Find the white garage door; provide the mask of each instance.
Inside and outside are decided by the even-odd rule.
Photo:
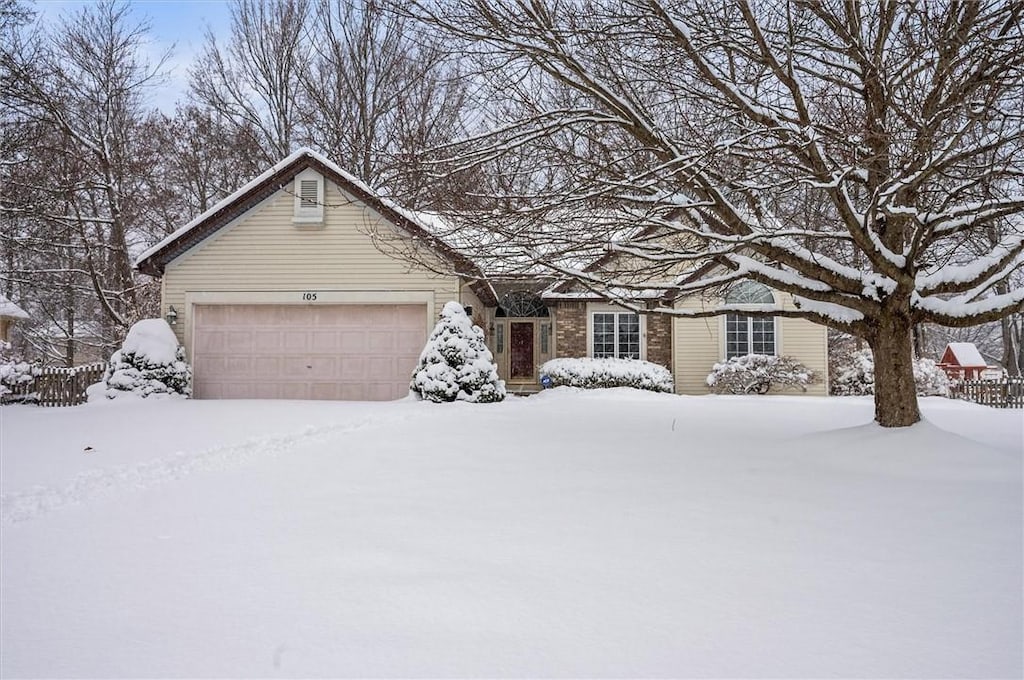
[[[204,305],[195,307],[193,353],[195,398],[243,398],[389,400],[406,396],[410,378],[426,339],[426,305]]]

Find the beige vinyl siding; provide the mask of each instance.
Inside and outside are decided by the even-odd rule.
[[[487,309],[476,294],[472,290],[468,284],[462,283],[460,287],[460,297],[456,298],[465,306],[471,306],[473,311],[474,322],[486,321],[487,315]],[[440,308],[436,311],[440,314]]]
[[[818,383],[808,387],[807,394],[823,396],[828,395],[827,327],[802,318],[779,318],[777,321],[782,344],[777,353],[795,358],[813,370],[818,378]],[[795,308],[790,294],[776,293],[782,300],[784,309],[790,310]]]
[[[725,351],[723,338],[724,316],[693,319],[678,317],[673,320],[673,354],[676,391],[683,394],[703,394],[708,392],[705,380],[713,365],[724,359]],[[776,353],[781,355],[792,356],[814,370],[821,380],[809,388],[807,394],[827,395],[827,328],[803,319],[779,317],[777,321]],[[691,297],[678,302],[677,308],[694,310],[713,309],[720,301]],[[775,292],[784,309],[793,309],[792,297],[788,294]],[[801,392],[786,391],[793,394]]]
[[[807,394],[828,395],[827,336],[827,328],[804,319],[784,318],[779,320],[783,345],[779,353],[796,358],[814,371],[818,379],[817,383],[808,387]]]
[[[673,366],[676,392],[683,394],[703,394],[707,392],[705,380],[713,365],[721,359],[719,321],[719,317],[695,318],[675,317],[673,321]],[[697,297],[690,297],[677,302],[677,308],[698,311],[705,309],[707,301]]]
[[[164,314],[172,304],[180,315],[175,331],[190,353],[191,310],[187,306],[189,296],[194,303],[203,294],[226,292],[237,294],[251,293],[252,301],[292,302],[292,298],[282,293],[294,293],[294,302],[302,303],[302,293],[318,293],[317,303],[346,301],[346,290],[354,302],[374,292],[377,298],[397,304],[406,299],[432,302],[435,318],[446,301],[459,300],[460,282],[455,276],[443,276],[399,258],[385,254],[374,244],[374,231],[387,235],[385,243],[402,233],[375,212],[350,197],[331,182],[326,182],[325,213],[323,224],[293,224],[295,198],[291,192],[282,189],[166,266],[162,284]]]

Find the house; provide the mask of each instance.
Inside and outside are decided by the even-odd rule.
[[[16,321],[29,319],[29,314],[2,294],[0,294],[0,342],[10,342],[10,328]]]
[[[582,356],[639,358],[665,365],[673,370],[680,393],[707,393],[704,379],[715,362],[736,354],[762,352],[793,355],[826,377],[826,328],[799,319],[750,317],[738,314],[706,319],[681,319],[662,314],[637,314],[593,295],[537,278],[490,278],[467,255],[438,238],[428,219],[397,206],[319,154],[303,149],[288,157],[217,205],[139,256],[138,270],[161,279],[162,309],[193,364],[196,398],[394,399],[405,395],[418,355],[445,301],[459,300],[483,329],[501,374],[512,391],[529,392],[540,390],[538,367],[549,358]],[[789,297],[752,283],[732,288],[728,295],[755,310],[793,306]],[[420,253],[414,260],[403,256],[392,245],[397,241]],[[707,300],[684,300],[673,303],[684,307],[716,303]],[[811,390],[826,395],[825,381]]]
[[[988,378],[994,371],[989,367],[974,343],[966,342],[954,342],[947,345],[938,364],[946,373],[948,378],[952,380],[976,380]]]

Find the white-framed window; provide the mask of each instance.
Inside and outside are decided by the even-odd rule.
[[[730,313],[725,316],[725,349],[726,359],[749,354],[758,354],[775,355],[777,351],[777,330],[775,317],[755,316],[739,313]],[[752,310],[775,307],[775,297],[768,287],[753,281],[742,281],[732,286],[724,298],[727,305],[744,305]]]
[[[618,358],[643,359],[645,354],[644,341],[645,319],[637,313],[613,307],[588,308],[588,355],[594,358]]]
[[[294,206],[293,223],[322,223],[324,218],[324,177],[312,169],[307,169],[297,175],[294,184]]]
[[[756,317],[739,314],[727,314],[726,319],[726,359],[749,354],[761,354],[772,355],[776,354],[775,317]]]

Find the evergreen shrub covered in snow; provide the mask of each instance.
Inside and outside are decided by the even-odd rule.
[[[750,354],[731,358],[727,361],[715,364],[706,381],[712,392],[737,394],[766,393],[773,387],[796,388],[806,391],[807,386],[816,382],[816,376],[812,370],[792,357],[757,354]]]
[[[541,367],[541,375],[547,377],[551,387],[566,386],[590,389],[598,388],[629,387],[658,392],[673,392],[673,380],[670,371],[661,365],[641,360],[610,358],[561,358],[547,361]]]
[[[36,400],[37,395],[33,393],[22,395],[13,395],[15,388],[32,383],[36,375],[41,372],[38,366],[18,359],[11,354],[11,345],[6,342],[0,341],[0,401],[7,402],[18,401],[27,402]]]
[[[872,395],[874,391],[874,370],[872,353],[868,348],[851,354],[846,360],[833,365],[830,393],[837,396],[857,396]],[[913,369],[917,394],[921,396],[949,396],[949,380],[945,373],[933,360],[926,358],[914,359]]]
[[[499,379],[492,354],[485,344],[483,331],[472,323],[459,302],[447,302],[441,312],[441,316],[421,354],[410,384],[411,392],[421,398],[434,402],[464,401],[481,403],[500,402],[506,397],[505,383]]]
[[[104,378],[107,398],[114,398],[126,394],[133,394],[145,397],[155,394],[178,394],[187,396],[191,394],[191,369],[185,360],[184,348],[180,346],[170,326],[162,319],[143,319],[134,324],[129,331],[121,349],[112,355]]]

